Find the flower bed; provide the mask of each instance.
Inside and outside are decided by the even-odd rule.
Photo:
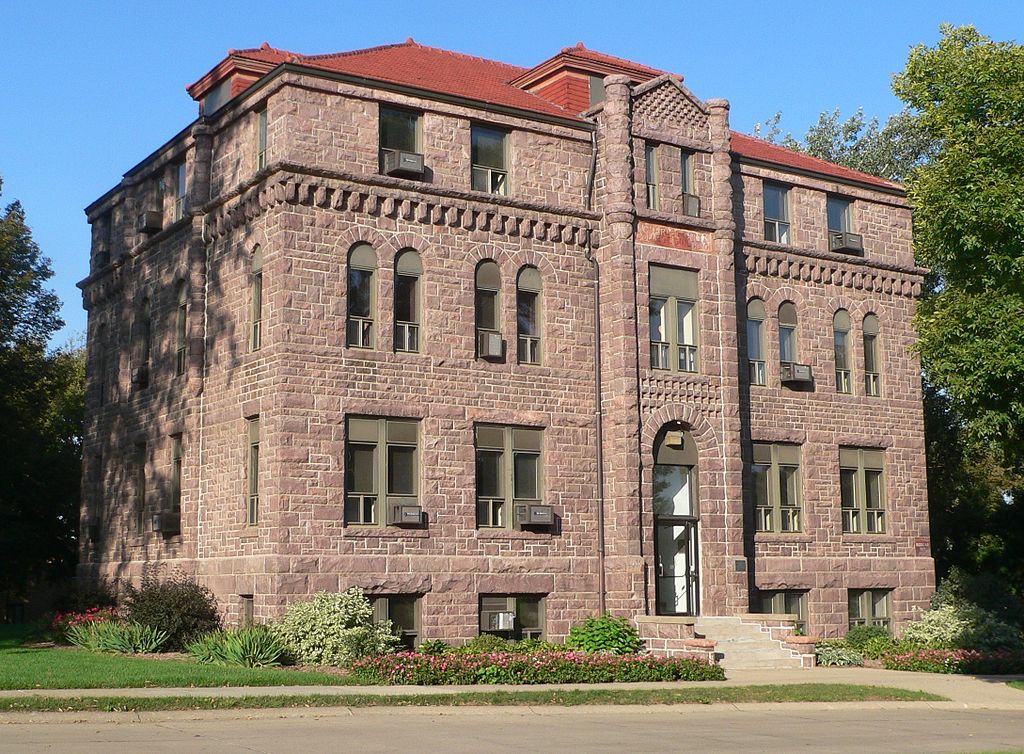
[[[68,643],[68,630],[76,626],[87,625],[96,623],[117,621],[119,617],[117,611],[113,608],[107,607],[103,608],[93,607],[81,612],[58,612],[54,617],[51,624],[51,629],[56,641]]]
[[[885,669],[954,674],[1017,674],[1024,673],[1024,651],[1014,650],[1002,650],[986,651],[958,649],[954,650],[932,649],[925,649],[906,653],[887,655],[883,660]]]
[[[424,685],[521,684],[723,680],[725,676],[721,668],[706,661],[692,658],[599,654],[568,651],[560,652],[549,651],[527,654],[495,653],[430,655],[413,652],[400,652],[357,661],[351,665],[352,671],[369,683],[393,685]]]

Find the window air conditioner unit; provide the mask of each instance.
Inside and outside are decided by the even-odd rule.
[[[829,235],[830,243],[830,247],[831,251],[848,252],[863,254],[863,240],[861,235],[847,232],[835,231],[830,231]]]
[[[514,524],[521,526],[550,526],[554,524],[555,518],[553,507],[549,505],[537,504],[516,504],[514,507]]]
[[[695,195],[684,193],[683,196],[683,211],[684,215],[692,217],[700,217],[701,202],[699,197]]]
[[[152,521],[152,528],[154,532],[166,535],[171,535],[180,533],[180,512],[172,512],[166,511],[153,514]]]
[[[478,353],[481,358],[488,359],[500,359],[504,357],[504,341],[500,333],[492,332],[478,332]]]
[[[148,386],[149,376],[149,366],[139,366],[131,370],[131,384],[137,387],[143,388]]]
[[[418,526],[422,525],[423,514],[421,506],[416,503],[414,499],[405,499],[395,500],[393,499],[388,501],[387,518],[388,525],[407,526]]]
[[[141,233],[150,234],[159,232],[162,228],[162,213],[155,210],[143,211],[138,217],[136,225],[137,232]]]
[[[503,611],[483,611],[480,616],[481,618],[481,630],[486,631],[513,631],[515,624],[515,613]]]
[[[89,541],[95,542],[100,539],[101,530],[99,517],[89,517],[86,521],[86,536]]]
[[[396,151],[387,151],[384,155],[384,173],[389,176],[422,177],[424,173],[424,158],[422,154],[412,152]]]
[[[663,443],[668,447],[678,449],[683,449],[684,445],[684,431],[667,431]]]
[[[812,383],[813,379],[810,366],[805,364],[799,364],[787,362],[781,364],[781,383],[804,384],[808,384]]]

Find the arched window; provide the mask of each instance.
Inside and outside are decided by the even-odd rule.
[[[522,364],[539,364],[541,360],[541,277],[537,267],[527,266],[520,270],[517,281],[517,319],[518,341],[518,361]]]
[[[655,531],[655,554],[657,569],[657,612],[664,615],[696,615],[699,607],[699,554],[697,534],[697,520],[699,516],[697,460],[697,450],[691,434],[679,425],[674,424],[662,429],[655,442],[653,477],[653,507]]]
[[[479,264],[476,271],[475,286],[475,319],[477,338],[477,358],[500,359],[504,357],[504,346],[500,331],[500,269],[494,261],[486,260]]]
[[[349,254],[348,265],[348,302],[347,345],[362,348],[373,348],[375,340],[374,326],[376,254],[370,244],[360,243],[353,247]]]
[[[108,373],[107,350],[109,346],[107,342],[107,328],[105,324],[101,324],[97,330],[94,343],[95,363],[95,384],[97,385],[98,405],[102,407],[107,403],[109,390],[108,381]]]
[[[186,284],[182,280],[177,287],[175,329],[176,351],[176,375],[181,375],[185,373],[187,349],[187,295]]]
[[[261,246],[257,245],[253,251],[251,261],[250,301],[251,310],[250,315],[251,322],[250,343],[250,350],[255,351],[261,349],[262,339],[263,297],[263,256]]]
[[[797,314],[796,306],[791,302],[784,302],[779,309],[779,336],[780,362],[784,364],[791,364],[798,361]]]
[[[880,373],[880,357],[878,340],[880,331],[878,318],[873,314],[867,314],[863,322],[863,345],[864,357],[865,391],[868,396],[880,396],[881,392]]]
[[[748,301],[746,331],[750,379],[751,385],[767,385],[766,378],[764,331],[766,316],[766,310],[763,300],[754,298]]]
[[[395,266],[394,303],[394,351],[399,352],[418,352],[420,337],[420,278],[422,274],[422,265],[419,253],[412,249],[405,249],[397,255]]]
[[[852,393],[849,345],[849,335],[851,328],[851,320],[847,310],[839,309],[835,314],[833,320],[835,369],[836,381],[836,390],[840,393]]]

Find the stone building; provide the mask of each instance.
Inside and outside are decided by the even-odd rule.
[[[360,585],[409,637],[464,640],[483,630],[560,638],[583,617],[605,610],[637,618],[649,637],[692,637],[693,617],[783,612],[821,636],[867,621],[899,628],[934,588],[927,518],[920,374],[910,322],[923,277],[912,256],[910,209],[900,186],[730,131],[728,102],[699,99],[675,75],[575,46],[529,69],[406,43],[331,55],[304,56],[268,47],[233,52],[188,89],[201,114],[86,209],[93,236],[90,275],[80,284],[89,319],[81,575],[135,578],[145,563],[162,562],[194,573],[215,591],[229,620],[272,617],[299,596]]]

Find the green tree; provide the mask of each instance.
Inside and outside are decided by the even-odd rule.
[[[72,575],[76,563],[82,420],[84,400],[85,364],[84,348],[74,347],[47,354],[47,341],[63,324],[58,315],[60,301],[44,284],[53,276],[49,261],[41,255],[19,203],[9,204],[0,217],[0,428],[0,458],[4,458],[4,482],[0,487],[0,550],[4,555],[0,572],[0,591],[17,594],[27,589],[31,583]]]

